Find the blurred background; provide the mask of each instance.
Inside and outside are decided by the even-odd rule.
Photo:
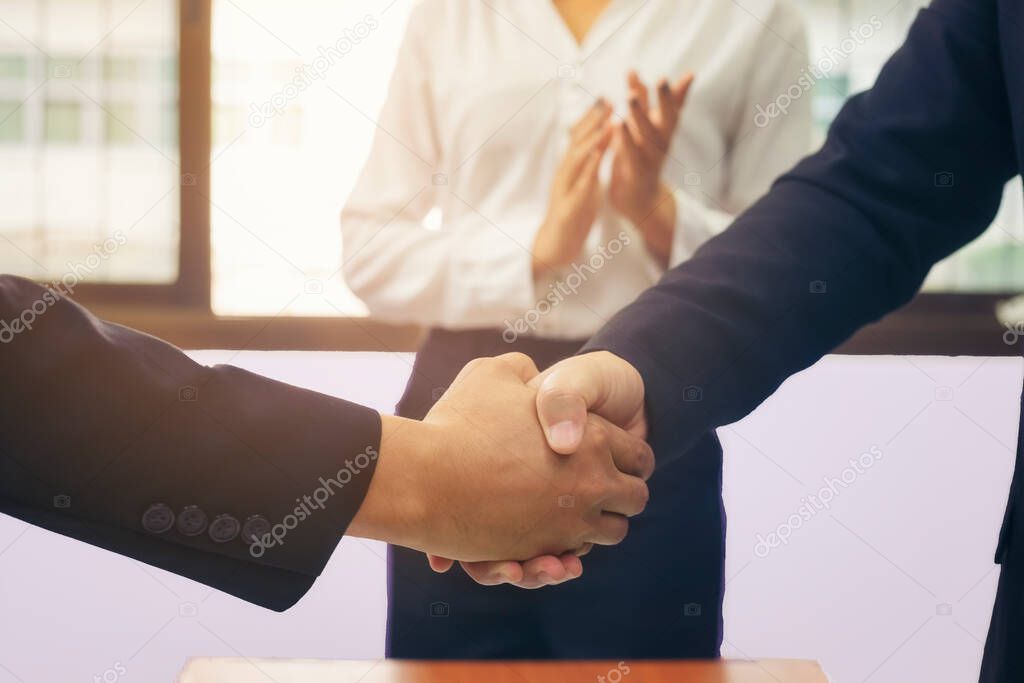
[[[389,412],[407,379],[419,331],[368,321],[365,306],[344,286],[339,215],[369,152],[412,0],[0,0],[0,270],[51,281],[72,272],[86,281],[75,295],[103,315],[173,340],[205,363],[227,362]],[[719,431],[727,452],[725,484],[729,519],[725,655],[815,657],[842,683],[959,682],[975,677],[996,586],[992,552],[1012,466],[1021,370],[1019,359],[829,358],[789,382],[754,414]],[[382,545],[347,538],[309,598],[285,615],[272,614],[163,571],[0,517],[0,603],[8,616],[0,621],[0,683],[99,679],[125,668],[125,680],[170,680],[186,657],[200,654],[379,658],[383,653],[385,559]],[[935,269],[919,300],[857,336],[843,350],[859,353],[1012,355],[995,308],[1024,289],[1024,206],[1019,182],[1013,182],[997,220],[980,239]],[[828,57],[836,67],[812,88],[816,143],[847,97],[870,86],[884,61],[901,42],[921,0],[795,0],[810,26],[809,67]],[[769,559],[757,554],[757,538],[785,521],[822,482],[874,445],[883,447],[885,462]],[[386,350],[404,353],[266,354],[256,349]],[[879,29],[847,51],[849,32],[875,19]]]
[[[163,286],[167,301],[221,316],[364,316],[367,310],[346,287],[339,269],[342,257],[338,216],[365,160],[411,4],[408,0],[303,0],[286,4],[269,0],[185,0],[185,8],[169,0],[0,0],[0,195],[5,209],[0,217],[0,269],[41,279],[57,278],[117,230],[129,237],[116,256],[87,271],[87,281],[106,285],[82,295],[87,300],[121,303],[117,288],[144,284],[151,293]],[[921,0],[798,0],[810,27],[809,67],[830,54],[836,68],[815,83],[813,92],[817,142],[847,96],[870,86],[883,62],[899,44]],[[1019,181],[1009,187],[1001,216],[981,239],[934,270],[927,287],[933,293],[984,294],[976,298],[934,299],[940,313],[991,316],[994,295],[1017,292],[1024,278],[1024,212]],[[182,86],[183,96],[196,99],[183,120],[179,116],[179,85],[204,82],[211,79],[209,101]],[[876,17],[881,28],[850,51],[842,47],[851,30]],[[210,39],[210,53],[179,55],[179,43],[192,33]],[[190,205],[181,196],[194,189],[203,197]],[[183,162],[178,143],[194,152]]]

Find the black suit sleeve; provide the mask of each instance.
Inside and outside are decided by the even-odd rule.
[[[0,512],[191,578],[275,611],[289,608],[308,590],[327,562],[366,494],[376,462],[381,430],[380,415],[367,408],[274,381],[228,366],[200,366],[170,344],[121,326],[100,321],[62,295],[60,287],[44,288],[21,278],[1,276],[0,291]],[[254,546],[244,532],[260,540]]]
[[[786,377],[812,364],[859,328],[907,302],[919,288],[932,265],[982,233],[996,214],[1004,185],[1015,174],[1012,127],[1000,51],[1000,39],[995,0],[938,0],[918,14],[905,43],[884,67],[873,89],[851,99],[837,117],[821,150],[801,162],[729,228],[613,318],[584,349],[607,349],[630,361],[644,376],[654,452],[677,452],[710,429],[740,419],[776,389]]]

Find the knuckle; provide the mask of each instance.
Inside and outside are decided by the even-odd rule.
[[[464,371],[473,372],[485,368],[491,360],[490,358],[475,358],[467,363],[464,367]]]
[[[655,457],[652,449],[647,443],[641,442],[637,458],[639,471],[645,480],[653,474],[655,467]]]
[[[527,364],[532,365],[533,361],[529,356],[522,352],[514,351],[502,355],[499,358],[507,362],[517,364]]]
[[[598,420],[591,415],[588,418],[587,432],[590,438],[591,443],[596,449],[605,450],[609,448],[611,437],[611,433],[608,427],[602,422]]]
[[[608,476],[600,472],[590,472],[578,478],[577,487],[578,495],[587,507],[595,507],[611,493],[611,482]]]
[[[637,490],[635,495],[638,505],[638,514],[644,510],[649,502],[650,496],[649,487],[644,483],[641,482],[637,484]]]
[[[628,534],[629,528],[629,521],[624,517],[618,517],[612,525],[610,531],[610,540],[616,545],[622,542]]]

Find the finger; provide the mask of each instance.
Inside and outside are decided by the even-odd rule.
[[[613,461],[617,469],[624,474],[639,478],[645,481],[649,479],[655,470],[655,460],[653,451],[646,441],[619,428],[599,416],[591,414],[588,421],[591,425],[601,425],[604,430]],[[624,514],[630,514],[624,510],[615,510]]]
[[[574,142],[584,137],[599,127],[611,114],[611,108],[603,98],[599,98],[575,124],[570,128],[570,140]]]
[[[578,552],[570,552],[563,554],[559,557],[567,574],[568,579],[576,579],[583,575],[583,563],[581,559],[582,555]],[[592,544],[585,544],[587,551],[582,554],[586,554],[592,546]]]
[[[502,364],[506,369],[510,370],[524,382],[528,382],[537,376],[539,371],[534,362],[530,357],[523,353],[519,352],[511,352],[495,357],[494,360]]]
[[[535,558],[519,565],[522,571],[517,580],[510,580],[497,571],[499,566],[507,563],[490,562],[460,563],[467,575],[479,584],[490,586],[508,583],[520,588],[531,589],[562,583],[580,577],[583,571],[582,561],[571,552],[558,557],[548,555]]]
[[[524,573],[523,564],[513,561],[495,561],[493,562],[464,562],[460,563],[464,571],[476,582],[482,585],[489,586],[511,583],[515,584],[523,581]]]
[[[537,587],[553,585],[557,585],[575,577],[563,560],[564,555],[558,557],[549,555],[532,559],[523,564],[523,579],[517,584],[521,587]],[[569,554],[568,557],[575,561],[580,562],[574,555]]]
[[[634,70],[629,72],[627,79],[631,98],[636,97],[645,111],[649,108],[648,90],[646,86],[639,76],[637,72]]]
[[[552,450],[564,454],[574,453],[582,440],[588,411],[600,415],[609,421],[641,438],[645,437],[646,423],[644,417],[644,384],[638,371],[621,358],[605,350],[574,356],[555,365],[531,382],[538,386],[537,403],[538,417]]]
[[[657,89],[659,104],[659,111],[660,115],[657,124],[658,129],[663,138],[669,139],[678,124],[680,109],[675,100],[672,89],[667,80],[663,78],[659,83]]]
[[[599,181],[599,170],[601,161],[603,157],[603,149],[592,151],[584,166],[581,170],[576,184],[572,189],[572,193],[578,198],[582,198],[587,197]]]
[[[580,169],[586,160],[589,148],[598,143],[605,132],[607,121],[611,114],[611,108],[601,99],[601,107],[593,109],[573,129],[569,147],[556,170],[555,182],[564,192],[574,184],[579,174]],[[596,112],[599,116],[591,121],[588,117]]]
[[[603,98],[599,98],[570,129],[570,136],[572,140],[578,139],[594,129],[605,119],[611,114],[611,108]]]
[[[524,563],[523,579],[513,585],[521,588],[532,589],[560,584],[578,578],[583,572],[582,561],[572,553],[566,553],[558,557],[546,556],[535,558]]]
[[[635,127],[639,130],[641,138],[641,148],[647,155],[656,151],[663,152],[668,148],[662,135],[651,121],[646,109],[642,108],[637,98],[631,98],[630,103],[630,119]]]
[[[693,72],[686,72],[672,88],[672,95],[677,107],[680,111],[684,106],[694,80],[695,76]]]
[[[641,154],[638,143],[632,131],[625,121],[619,127],[618,134],[627,163],[635,167],[641,162]]]
[[[428,554],[427,556],[429,564],[432,570],[438,573],[445,573],[450,570],[454,563],[454,561],[446,558]]]
[[[620,514],[608,512],[601,513],[601,515],[588,541],[598,545],[616,545],[622,542],[628,533],[629,523],[628,519],[624,516]]]
[[[570,152],[568,166],[565,177],[569,184],[570,188],[576,185],[580,179],[584,178],[593,161],[593,155],[596,154],[598,165],[611,140],[611,128],[603,127],[578,143]]]
[[[600,503],[604,513],[614,513],[626,517],[632,517],[642,513],[646,507],[649,497],[649,488],[642,478],[621,473],[615,477],[616,481],[610,494]]]
[[[582,557],[590,553],[593,548],[593,543],[585,543],[578,549],[573,553],[577,557]],[[582,573],[582,561],[579,567]]]

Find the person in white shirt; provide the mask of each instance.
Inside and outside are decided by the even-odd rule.
[[[810,148],[810,96],[801,85],[809,60],[801,15],[783,0],[423,0],[413,10],[367,164],[342,214],[345,280],[377,319],[430,328],[397,413],[420,419],[468,360],[514,350],[525,352],[542,368],[572,354],[618,310],[725,227]],[[480,587],[460,571],[434,574],[421,554],[399,548],[389,550],[388,656],[408,658],[537,658],[716,657],[721,643],[725,518],[721,498],[721,448],[713,432],[697,445],[698,455],[680,457],[650,480],[651,502],[618,549],[592,552],[586,576],[553,590],[526,592],[510,586]],[[572,506],[569,492],[552,506]],[[553,566],[549,584],[562,579]]]

